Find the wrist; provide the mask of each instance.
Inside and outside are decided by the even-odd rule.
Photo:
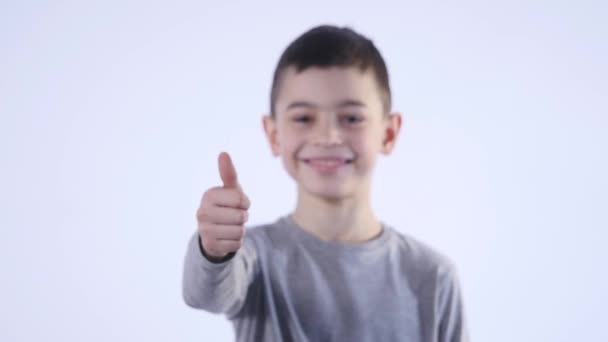
[[[200,236],[198,236],[198,243],[199,249],[203,257],[212,263],[223,263],[233,258],[236,253],[237,252],[234,252],[228,253],[223,256],[217,256],[209,255],[205,250],[202,243]]]

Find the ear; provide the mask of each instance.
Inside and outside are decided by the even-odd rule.
[[[390,154],[393,150],[397,140],[401,128],[402,122],[402,118],[400,113],[392,113],[384,118],[384,132],[381,150],[382,153],[386,155]]]
[[[262,119],[263,128],[271,148],[272,154],[276,157],[280,155],[279,150],[279,144],[277,136],[277,126],[276,119],[269,115],[264,115]]]

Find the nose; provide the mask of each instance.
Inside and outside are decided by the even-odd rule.
[[[336,119],[337,117],[335,113],[329,113],[326,115],[322,115],[320,120],[319,120],[313,136],[312,143],[318,146],[331,146],[340,145],[342,142],[342,140],[338,124],[337,125]]]

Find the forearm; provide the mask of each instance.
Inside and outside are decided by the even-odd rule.
[[[215,313],[233,313],[241,307],[246,297],[250,275],[253,269],[244,266],[250,263],[243,262],[247,252],[239,253],[222,262],[212,262],[204,256],[199,244],[198,234],[195,234],[189,242],[184,264],[183,283],[183,297],[186,304],[192,307]]]

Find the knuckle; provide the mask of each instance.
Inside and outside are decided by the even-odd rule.
[[[198,209],[196,215],[197,220],[201,222],[205,222],[209,220],[209,214],[206,208],[201,207],[201,208]]]
[[[242,225],[245,223],[246,219],[246,215],[245,211],[241,210],[239,210],[237,214],[237,218],[235,223],[238,225]]]
[[[202,207],[203,206],[206,206],[213,203],[214,202],[216,197],[217,197],[218,189],[216,188],[211,188],[204,192],[201,202]]]
[[[201,203],[204,203],[209,201],[212,191],[212,189],[206,190],[203,194],[201,201]]]
[[[241,207],[243,207],[245,203],[245,196],[243,192],[241,191],[236,190],[236,206]]]
[[[237,250],[241,247],[241,245],[239,241],[231,241],[230,246],[229,244],[229,249],[232,253],[233,252]]]
[[[207,236],[203,234],[200,235],[201,243],[207,250],[209,248],[209,244],[210,245],[208,236]]]
[[[211,251],[217,251],[218,247],[217,241],[214,239],[207,239],[207,242],[203,241],[203,246],[207,249]]]
[[[243,193],[243,206],[245,209],[249,209],[251,203],[248,196],[247,195]]]
[[[210,231],[210,229],[209,225],[204,224],[200,224],[199,226],[199,230],[201,234],[201,235],[208,236]]]

